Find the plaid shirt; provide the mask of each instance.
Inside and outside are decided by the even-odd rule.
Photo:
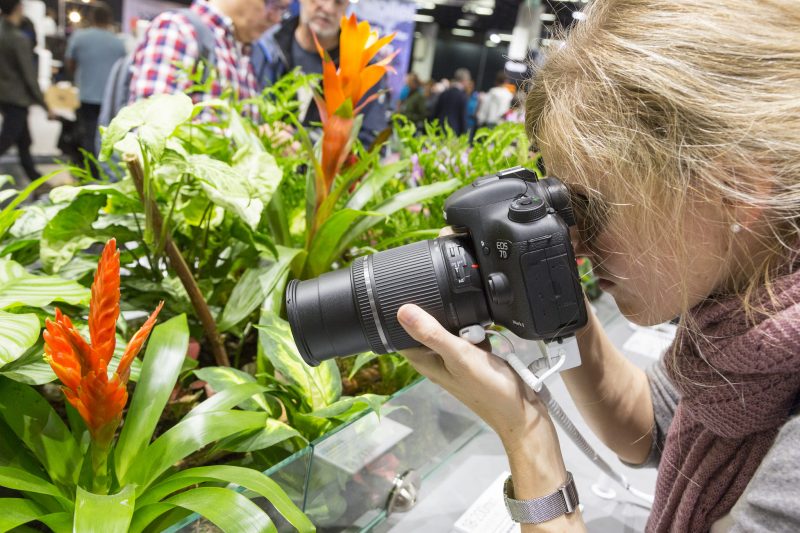
[[[130,94],[131,102],[156,94],[186,91],[193,85],[186,74],[193,71],[199,59],[200,49],[196,32],[188,18],[182,12],[166,12],[154,18],[134,53]],[[225,89],[231,88],[240,100],[256,97],[258,93],[247,47],[236,41],[231,20],[202,0],[195,0],[190,8],[213,29],[215,36],[216,77],[213,82],[209,93],[196,92],[191,95],[195,103],[219,97]]]

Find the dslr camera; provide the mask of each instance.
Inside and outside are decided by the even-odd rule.
[[[293,337],[305,362],[314,367],[326,359],[369,351],[382,354],[419,346],[405,331],[396,318],[397,310],[405,303],[416,304],[433,316],[448,330],[457,334],[461,328],[475,324],[486,326],[493,322],[528,340],[560,341],[586,324],[587,316],[569,232],[575,222],[567,188],[556,178],[539,179],[535,173],[523,167],[515,167],[479,179],[453,193],[445,202],[445,217],[457,234],[418,242],[357,258],[350,267],[326,273],[316,279],[289,282],[286,295],[286,307]]]

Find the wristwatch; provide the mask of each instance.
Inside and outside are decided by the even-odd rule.
[[[504,484],[504,497],[506,507],[513,521],[528,524],[537,524],[549,521],[563,515],[572,513],[579,506],[579,498],[572,474],[567,471],[567,481],[554,492],[542,497],[525,500],[514,499],[514,493],[512,481],[512,476],[509,475]]]

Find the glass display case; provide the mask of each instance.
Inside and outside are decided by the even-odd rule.
[[[484,424],[475,415],[449,394],[425,378],[394,394],[385,404],[379,416],[371,411],[319,439],[265,472],[284,489],[297,506],[305,512],[321,532],[353,532],[371,529],[394,511],[401,511],[414,505],[419,484],[444,464],[482,430]],[[219,531],[214,525],[197,515],[192,515],[167,531],[171,533]],[[253,500],[271,515],[279,531],[295,531],[262,497]]]

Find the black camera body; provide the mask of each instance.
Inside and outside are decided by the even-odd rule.
[[[408,335],[397,320],[397,310],[407,302],[420,306],[454,334],[467,325],[497,323],[523,339],[553,341],[568,337],[588,321],[569,231],[574,219],[566,186],[554,178],[538,179],[536,174],[522,167],[515,167],[477,180],[453,193],[445,203],[445,217],[457,234],[418,242],[357,258],[349,268],[329,272],[314,279],[289,282],[286,294],[287,315],[299,353],[309,365],[315,366],[325,359],[368,351],[381,354],[418,346],[418,342]]]
[[[570,239],[569,227],[575,224],[567,190],[557,179],[547,178],[540,181],[534,173],[522,167],[515,167],[480,179],[452,194],[445,203],[445,219],[459,232],[463,227],[470,235],[492,320],[523,339],[552,341],[566,337],[587,323],[587,316],[575,258]],[[462,270],[456,261],[450,263],[456,279]]]

